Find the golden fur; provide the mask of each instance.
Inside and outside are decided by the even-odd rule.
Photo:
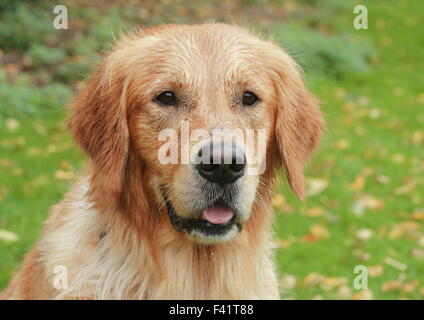
[[[304,195],[303,178],[303,165],[318,141],[323,122],[317,101],[305,88],[296,64],[282,49],[270,42],[262,40],[235,26],[211,23],[191,26],[166,25],[145,29],[122,39],[108,54],[72,105],[68,124],[76,140],[91,158],[87,168],[61,202],[53,207],[40,239],[27,256],[21,268],[2,295],[3,299],[278,299],[279,293],[274,262],[271,224],[272,214],[269,191],[280,168],[285,168],[291,188],[301,199]],[[177,127],[180,120],[190,120],[190,129],[201,128],[209,129],[218,123],[231,128],[267,128],[266,172],[258,178],[261,188],[255,188],[255,199],[243,231],[230,241],[214,244],[203,244],[192,240],[172,227],[158,189],[158,181],[168,186],[177,211],[183,212],[185,204],[193,195],[185,190],[188,166],[182,164],[171,166],[158,164],[158,131],[165,126]],[[187,106],[187,113],[179,118],[167,118],[164,110],[151,106],[151,97],[165,82],[167,87],[178,87],[194,99]],[[228,101],[228,90],[252,86],[261,92],[262,106],[249,110],[247,115],[236,115]],[[56,266],[66,266],[68,273],[67,289],[57,289],[53,286]]]

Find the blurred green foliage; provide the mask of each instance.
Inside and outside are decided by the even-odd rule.
[[[298,27],[286,26],[277,26],[272,28],[274,36],[278,38],[291,55],[295,58],[307,73],[318,73],[339,79],[353,75],[360,75],[368,71],[374,49],[371,43],[363,41],[360,43],[338,37],[331,37],[317,31],[304,29]]]

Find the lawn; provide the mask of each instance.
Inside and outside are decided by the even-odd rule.
[[[134,0],[124,7],[111,5],[112,1],[105,1],[103,6],[79,6],[76,0],[69,6],[70,29],[57,31],[51,27],[52,7],[46,2],[0,2],[0,290],[4,288],[25,254],[36,241],[50,206],[59,201],[83,165],[85,156],[76,147],[65,127],[65,105],[81,87],[82,81],[98,60],[97,55],[119,30],[130,30],[135,24],[182,23],[203,21],[213,17],[220,21],[234,21],[248,26],[282,43],[304,68],[308,86],[322,100],[327,122],[327,129],[320,147],[306,169],[308,198],[304,203],[298,203],[282,177],[273,199],[276,215],[275,234],[282,299],[424,299],[424,39],[424,2],[412,0],[388,1],[362,1],[368,8],[368,30],[355,30],[352,25],[356,1],[290,1],[240,0],[227,5],[216,1],[186,1],[174,5],[164,1],[147,1],[139,7]],[[363,265],[368,269],[368,289],[354,287],[355,267]]]

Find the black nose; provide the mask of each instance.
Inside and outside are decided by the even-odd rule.
[[[196,168],[200,175],[209,181],[221,184],[227,184],[235,182],[238,179],[244,175],[246,158],[244,153],[235,143],[229,142],[216,142],[203,146],[198,152],[198,156],[200,160],[199,164],[197,164]]]

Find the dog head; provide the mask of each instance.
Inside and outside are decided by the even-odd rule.
[[[306,89],[296,64],[282,49],[270,42],[259,39],[239,27],[221,24],[204,24],[191,26],[166,25],[142,30],[131,36],[122,39],[107,55],[82,92],[72,104],[69,125],[76,139],[91,158],[93,171],[92,186],[98,203],[111,201],[124,210],[132,210],[137,219],[155,221],[166,219],[168,225],[195,241],[209,243],[228,241],[242,231],[262,193],[266,193],[276,169],[284,167],[291,187],[298,197],[304,198],[303,165],[318,141],[323,122],[317,101]]]

